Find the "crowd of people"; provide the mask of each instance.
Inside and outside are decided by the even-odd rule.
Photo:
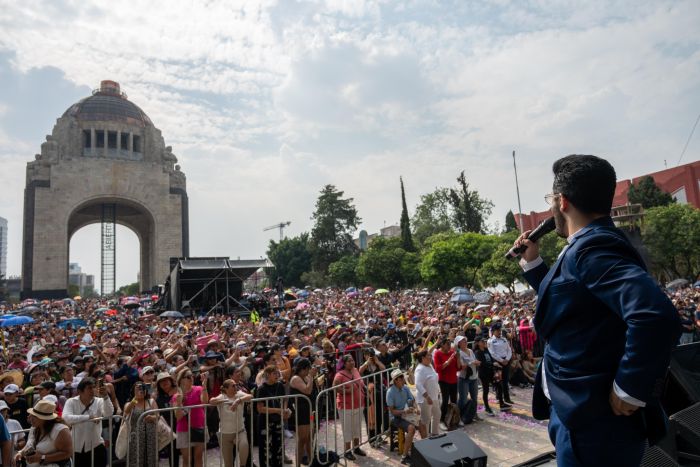
[[[126,466],[158,466],[159,458],[168,457],[170,465],[201,466],[205,451],[218,446],[225,465],[281,466],[288,463],[311,464],[315,455],[317,420],[336,423],[342,436],[344,456],[353,461],[366,455],[364,440],[370,439],[372,449],[380,449],[390,426],[404,433],[402,463],[409,464],[413,435],[424,437],[454,428],[453,411],[460,413],[460,424],[478,422],[495,413],[488,396],[494,390],[499,410],[508,411],[513,403],[510,388],[532,386],[542,347],[533,329],[535,296],[493,292],[484,303],[454,303],[446,292],[404,291],[376,294],[371,290],[352,292],[331,288],[307,292],[251,319],[216,314],[180,319],[162,319],[147,309],[123,308],[98,299],[37,303],[33,323],[4,328],[0,366],[0,443],[3,465],[24,462],[28,465],[64,465],[73,457],[78,465],[104,466],[127,442]],[[684,321],[683,343],[698,340],[700,292],[693,289],[668,291]],[[2,313],[19,312],[25,304],[0,305]],[[292,443],[296,458],[289,457],[284,447]],[[259,456],[253,460],[253,448],[257,443]]]

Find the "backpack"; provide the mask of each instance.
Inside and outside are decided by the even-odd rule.
[[[448,431],[456,430],[459,426],[460,418],[460,410],[458,406],[453,403],[449,403],[444,422],[446,426]]]
[[[466,425],[472,423],[476,415],[477,409],[476,403],[472,400],[468,399],[461,408],[460,413],[461,421]]]

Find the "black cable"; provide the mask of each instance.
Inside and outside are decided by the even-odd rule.
[[[686,142],[683,150],[678,160],[677,165],[679,164],[684,155],[689,144],[700,119],[700,113],[697,118],[689,136]]]

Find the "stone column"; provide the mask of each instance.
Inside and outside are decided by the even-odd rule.
[[[96,154],[96,132],[94,128],[91,128],[90,131],[91,137],[91,141],[90,156],[95,156]]]
[[[128,143],[129,159],[133,158],[133,133],[131,132],[129,134]]]
[[[103,155],[105,158],[108,157],[108,130],[104,129],[106,130],[103,130],[103,140],[104,146],[103,151]]]

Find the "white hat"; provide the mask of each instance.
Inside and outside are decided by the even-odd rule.
[[[391,384],[392,382],[392,385],[396,378],[404,376],[404,374],[400,369],[396,369],[391,372]]]
[[[56,409],[56,403],[43,399],[38,401],[34,407],[27,410],[28,413],[37,418],[44,420],[52,420],[57,418]]]
[[[467,340],[468,339],[464,336],[460,335],[455,338],[454,343],[455,346],[459,346],[459,345],[463,340]]]
[[[6,394],[11,394],[18,393],[19,391],[19,387],[15,384],[9,384],[4,388],[3,392]]]
[[[58,404],[58,400],[56,396],[52,394],[49,394],[45,396],[40,400],[44,400],[52,402],[55,404]]]
[[[9,410],[9,406],[7,404],[4,400],[0,400],[0,411],[5,410]]]

